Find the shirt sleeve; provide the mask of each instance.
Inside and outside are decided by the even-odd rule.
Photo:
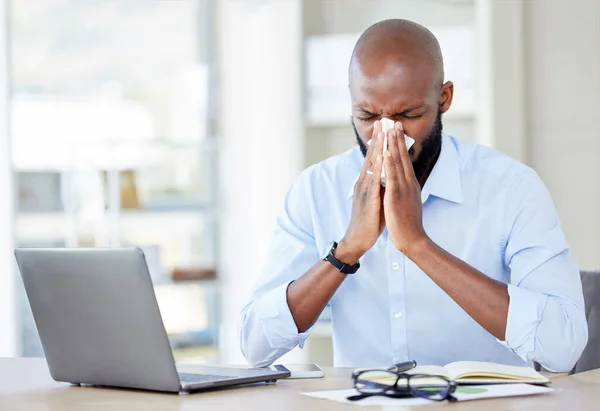
[[[297,346],[303,347],[311,329],[299,334],[287,302],[287,287],[319,260],[312,227],[310,185],[305,171],[298,179],[287,194],[283,210],[278,217],[275,231],[271,243],[266,266],[249,303],[243,309],[240,316],[239,333],[241,349],[245,357],[252,365],[260,367],[268,366],[281,356]]]
[[[503,223],[510,229],[506,231],[504,261],[510,271],[510,282],[508,289],[510,299],[506,335],[502,343],[527,362],[535,361],[550,371],[563,372],[571,370],[580,356],[587,342],[588,332],[579,269],[567,245],[554,204],[545,186],[533,170],[528,170],[507,193]]]

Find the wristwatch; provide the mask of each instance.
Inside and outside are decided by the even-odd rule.
[[[334,255],[338,244],[337,242],[333,241],[327,251],[323,258],[324,261],[328,261],[342,273],[345,274],[355,274],[360,267],[360,263],[358,261],[353,265],[349,265],[338,260]]]

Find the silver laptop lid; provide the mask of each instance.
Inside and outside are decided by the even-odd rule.
[[[159,310],[143,252],[139,248],[79,249],[16,249],[15,254],[52,377],[57,381],[116,386],[174,392],[179,391],[180,384],[171,350]]]

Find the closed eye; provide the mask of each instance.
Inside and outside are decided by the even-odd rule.
[[[358,121],[366,122],[374,120],[378,118],[378,115],[363,108],[359,107],[354,107],[355,117]]]
[[[421,118],[424,114],[419,114],[415,115],[403,115],[402,117],[409,120]]]
[[[360,121],[370,121],[376,119],[377,116],[373,115],[368,116],[364,115],[362,116],[357,116],[356,118]]]

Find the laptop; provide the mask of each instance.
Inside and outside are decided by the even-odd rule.
[[[143,251],[138,248],[62,248],[42,249],[17,248],[15,254],[52,378],[57,381],[81,384],[119,387],[177,393],[260,382],[271,382],[291,376],[289,372],[266,369],[252,369],[211,366],[193,366],[194,373],[178,372],[160,313]]]

